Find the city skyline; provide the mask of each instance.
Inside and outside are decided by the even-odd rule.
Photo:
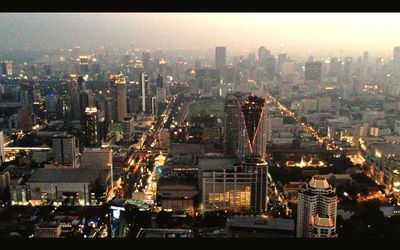
[[[275,53],[286,52],[300,55],[313,54],[317,56],[328,56],[353,55],[367,51],[378,56],[391,56],[392,48],[399,45],[399,37],[393,32],[400,21],[400,17],[394,13],[2,13],[0,17],[0,34],[3,39],[1,50],[16,49],[44,49],[49,47],[64,48],[79,46],[83,49],[89,49],[102,46],[106,47],[127,48],[133,42],[136,47],[154,49],[194,49],[204,51],[210,51],[215,46],[228,46],[228,56],[239,53],[244,53],[264,45]]]
[[[140,13],[17,14],[0,14],[0,211],[0,238],[301,238],[389,238],[400,234],[400,45],[395,33],[400,15],[337,13]]]

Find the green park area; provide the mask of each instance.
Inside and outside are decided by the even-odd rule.
[[[190,120],[193,116],[197,116],[203,113],[203,114],[207,114],[215,116],[220,119],[223,119],[224,111],[224,102],[225,102],[224,98],[203,98],[201,99],[197,99],[192,102],[188,108],[188,112],[187,119]]]

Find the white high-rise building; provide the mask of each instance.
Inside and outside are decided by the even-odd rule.
[[[319,237],[324,238],[337,237],[336,230],[337,202],[336,190],[328,182],[324,177],[320,177],[314,176],[309,182],[301,187],[298,192],[297,230],[296,237],[301,238],[308,238]]]

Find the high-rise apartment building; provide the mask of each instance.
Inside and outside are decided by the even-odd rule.
[[[297,221],[297,229],[296,236],[301,238],[320,237],[337,237],[336,230],[337,202],[336,190],[328,182],[325,177],[320,177],[314,176],[309,182],[305,184],[299,189],[298,194]]]

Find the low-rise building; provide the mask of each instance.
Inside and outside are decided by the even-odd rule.
[[[247,238],[258,238],[256,237],[265,238],[293,238],[295,228],[294,224],[294,220],[290,219],[276,218],[268,218],[261,216],[233,216],[227,220],[227,226],[232,233],[232,237]]]
[[[34,229],[34,237],[37,238],[59,238],[61,234],[61,225],[59,222],[55,221],[53,222],[42,222],[37,225]]]

